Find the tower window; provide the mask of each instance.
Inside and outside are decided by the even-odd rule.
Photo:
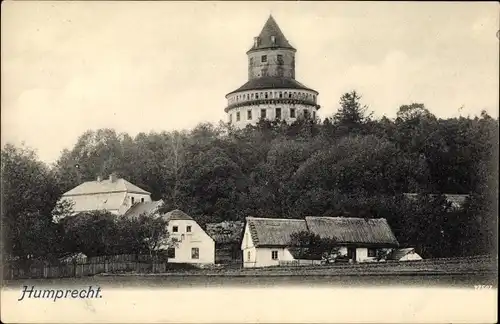
[[[266,109],[261,109],[261,118],[266,118]]]
[[[292,98],[292,93],[289,93],[289,98]]]
[[[282,65],[284,63],[283,59],[283,55],[279,54],[277,56],[277,61],[279,65]]]
[[[250,65],[253,65],[253,57],[251,57],[250,60]]]
[[[304,110],[303,112],[304,118],[308,118],[309,116],[308,112],[309,114],[308,110]]]
[[[265,94],[265,98],[268,99],[268,93],[266,92]]]
[[[248,110],[247,113],[247,119],[250,120],[252,119],[252,110]]]
[[[267,55],[262,55],[261,58],[261,62],[267,62]]]
[[[291,108],[290,111],[290,118],[296,118],[295,109],[296,108]]]
[[[275,118],[277,119],[281,119],[281,108],[276,108],[275,114]]]
[[[283,95],[280,91],[279,96],[280,99],[281,97],[282,99]]]
[[[229,114],[229,123],[233,122],[232,121],[232,114]]]
[[[240,112],[237,112],[236,115],[236,121],[240,121]]]

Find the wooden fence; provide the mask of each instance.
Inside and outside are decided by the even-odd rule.
[[[3,275],[5,280],[35,278],[57,278],[90,276],[105,273],[131,272],[140,273],[164,273],[172,271],[195,274],[243,274],[257,271],[261,275],[271,271],[276,274],[285,273],[311,275],[322,275],[326,273],[341,275],[350,275],[376,273],[388,274],[425,272],[430,273],[466,273],[497,272],[498,257],[482,256],[458,258],[426,259],[422,260],[401,262],[395,261],[346,264],[347,263],[319,265],[307,260],[301,260],[302,262],[289,263],[274,267],[254,269],[233,269],[229,268],[217,269],[198,269],[195,265],[171,263],[155,260],[148,260],[148,256],[139,257],[126,255],[120,256],[89,258],[86,263],[80,263],[52,265],[40,263],[25,267],[10,265],[4,267]]]

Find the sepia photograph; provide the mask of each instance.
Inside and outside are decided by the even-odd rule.
[[[1,321],[9,323],[497,323],[500,10],[497,2],[215,1],[3,1],[1,19]]]

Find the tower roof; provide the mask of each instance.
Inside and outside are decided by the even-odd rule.
[[[295,50],[295,48],[291,46],[279,27],[272,15],[270,15],[258,37],[256,37],[255,41],[250,51],[268,48],[286,48]]]

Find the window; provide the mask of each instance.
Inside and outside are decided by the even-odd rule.
[[[303,112],[304,118],[308,119],[307,118],[309,117],[309,113],[308,110],[305,109]]]
[[[229,121],[231,124],[232,120],[232,114],[229,114]]]
[[[252,110],[247,110],[247,120],[251,120],[252,118]]]
[[[191,232],[192,227],[191,226],[187,226],[186,228],[186,232],[189,232],[187,233]]]
[[[317,112],[313,111],[313,119],[316,119],[316,113]]]
[[[144,198],[141,198],[141,202],[144,202]]]
[[[259,98],[259,94],[255,94],[255,98],[258,99]]]
[[[199,259],[199,248],[192,248],[191,251],[191,258],[194,259]]]
[[[272,44],[275,44],[276,42],[276,37],[275,36],[271,36],[271,40]]]
[[[267,55],[262,55],[261,58],[261,62],[267,62]]]
[[[284,63],[283,60],[283,55],[279,54],[277,56],[277,61],[279,65],[282,65]]]
[[[172,232],[178,232],[178,226],[173,226],[172,228]]]
[[[240,121],[240,112],[237,112],[236,115],[236,121]]]
[[[272,255],[270,256],[272,256],[272,260],[278,260],[278,251],[274,250],[276,251],[272,251]]]
[[[261,118],[266,118],[266,109],[261,109]]]
[[[376,257],[376,249],[369,248],[367,253],[368,255],[368,257]]]
[[[253,65],[253,57],[251,57],[250,60],[250,65]]]
[[[251,259],[251,251],[248,251],[247,254],[247,261],[250,261]]]
[[[289,93],[289,98],[292,98],[292,93]]]
[[[295,108],[291,108],[290,111],[290,118],[296,118],[295,112]]]
[[[268,99],[268,93],[266,92],[265,94],[265,98]]]
[[[134,197],[131,197],[131,203],[133,206],[134,202]]]
[[[167,257],[172,259],[175,258],[175,248],[168,248],[167,251]]]
[[[279,96],[280,99],[281,97],[282,99],[283,95],[280,91]]]
[[[276,108],[275,117],[277,119],[281,119],[281,108]]]

